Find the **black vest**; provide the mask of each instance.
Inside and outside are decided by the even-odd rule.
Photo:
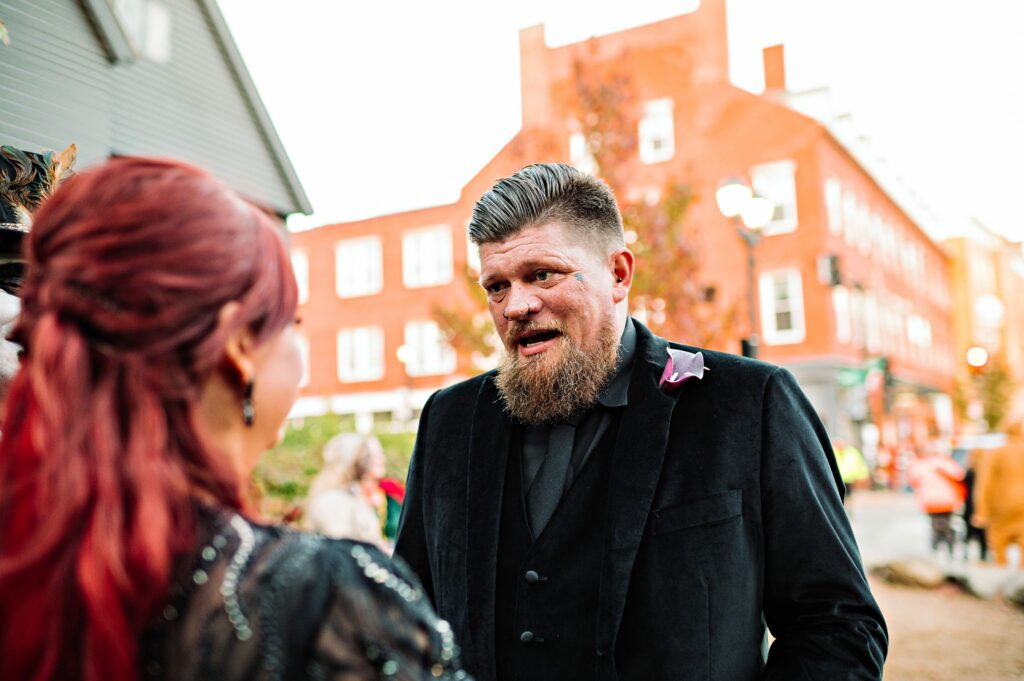
[[[533,540],[526,516],[522,481],[521,448],[517,437],[512,437],[503,494],[498,546],[496,590],[496,660],[498,681],[558,681],[592,678],[597,664],[596,632],[600,567],[602,562],[610,462],[618,430],[619,410],[560,503],[541,536]]]

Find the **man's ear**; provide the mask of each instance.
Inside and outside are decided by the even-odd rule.
[[[237,381],[240,389],[253,379],[255,370],[253,352],[255,344],[252,332],[247,325],[243,325],[231,332],[225,342],[223,350],[222,368],[230,379]],[[221,308],[218,317],[218,329],[237,325],[235,319],[239,313],[240,305],[237,301],[230,301]]]
[[[610,255],[610,263],[613,280],[613,300],[617,304],[627,297],[632,284],[635,268],[635,257],[628,248],[620,248]]]

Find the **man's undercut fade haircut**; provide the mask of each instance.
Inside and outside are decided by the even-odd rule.
[[[621,216],[614,195],[604,182],[569,165],[553,163],[539,163],[526,166],[511,176],[498,181],[476,204],[468,228],[470,240],[476,245],[507,240],[525,228],[560,222],[570,227],[594,243],[614,248],[625,246]]]

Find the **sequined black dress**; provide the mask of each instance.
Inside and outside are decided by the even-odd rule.
[[[449,625],[435,616],[416,579],[403,563],[391,560],[373,546],[256,524],[232,513],[202,509],[199,513],[199,538],[196,560],[176,578],[170,600],[159,619],[142,637],[140,678],[169,681],[234,680],[271,681],[301,679],[349,681],[372,679],[421,680],[429,679],[468,680],[469,676],[458,668],[458,654]]]

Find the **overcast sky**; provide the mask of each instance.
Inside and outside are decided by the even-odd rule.
[[[640,0],[630,3],[596,3],[586,0],[522,0],[500,3],[483,0],[383,0],[367,3],[318,0],[218,0],[316,212],[312,219],[292,220],[295,229],[451,202],[463,185],[517,132],[520,123],[518,29],[544,22],[549,45],[559,45],[680,14],[694,6],[695,0]],[[1024,0],[729,0],[731,70],[735,83],[755,91],[761,87],[760,48],[780,41],[786,45],[788,85],[795,90],[828,86],[878,152],[952,231],[969,215],[1014,238],[1024,238],[1024,38]]]

